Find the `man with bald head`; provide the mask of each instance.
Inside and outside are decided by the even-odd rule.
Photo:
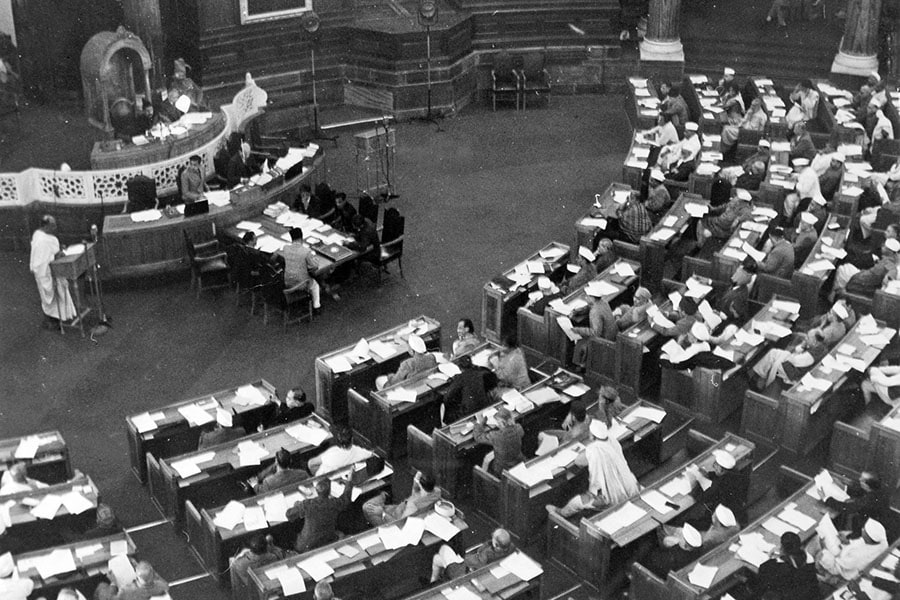
[[[465,557],[459,557],[448,545],[442,545],[438,552],[433,558],[432,565],[431,584],[442,579],[451,580],[486,566],[509,555],[513,549],[509,532],[502,528],[494,529],[490,540],[466,552]]]
[[[76,311],[69,291],[68,282],[64,279],[53,278],[49,264],[61,255],[61,248],[59,240],[56,236],[57,226],[55,218],[50,215],[45,215],[41,218],[40,226],[34,233],[31,241],[30,270],[34,274],[40,297],[42,309],[47,318],[46,326],[50,327],[58,325],[59,321],[69,321],[75,317]]]
[[[335,597],[330,583],[322,581],[315,586],[314,593],[314,600],[341,600]]]

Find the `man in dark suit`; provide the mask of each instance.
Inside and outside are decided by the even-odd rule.
[[[731,277],[732,287],[725,291],[715,307],[724,314],[727,321],[742,325],[749,317],[749,309],[748,305],[749,295],[749,284],[757,270],[757,262],[751,257],[746,257],[742,263]]]
[[[228,188],[232,188],[237,185],[243,182],[250,177],[251,171],[247,161],[250,155],[250,145],[246,143],[242,143],[239,151],[233,154],[229,161],[226,174],[226,181]]]
[[[779,555],[761,564],[756,577],[756,598],[773,598],[777,600],[813,600],[820,597],[815,563],[808,560],[800,538],[796,533],[788,532],[781,535],[781,545]]]
[[[348,248],[360,253],[359,260],[376,263],[380,255],[380,243],[377,231],[374,224],[369,220],[358,214],[353,217],[352,221],[354,234],[354,240],[347,244]]]
[[[295,202],[294,207],[297,211],[306,214],[311,218],[318,219],[323,219],[326,215],[326,209],[323,203],[319,197],[312,194],[311,188],[306,183],[300,186],[300,194]]]
[[[640,563],[660,578],[665,579],[670,571],[676,571],[686,566],[704,554],[702,543],[702,537],[698,530],[689,524],[685,523],[675,544],[670,546],[662,545],[652,550],[645,557],[638,559]]]
[[[860,537],[863,526],[868,519],[880,520],[884,518],[884,513],[888,503],[882,489],[881,480],[873,473],[864,471],[856,481],[851,481],[847,487],[848,500],[840,501],[830,497],[825,498],[825,502],[828,507],[839,512],[838,516],[834,518],[835,525],[842,531],[850,531],[850,538]],[[825,493],[819,490],[820,497]]]
[[[353,487],[350,481],[346,481],[343,493],[337,498],[331,496],[331,480],[324,477],[315,483],[316,496],[310,499],[304,500],[297,503],[287,511],[287,516],[290,521],[304,520],[303,527],[296,539],[295,550],[300,554],[334,541],[338,539],[337,526],[337,519],[340,514],[351,503],[351,491]]]
[[[719,503],[733,512],[739,523],[746,523],[746,499],[749,482],[747,475],[735,470],[736,462],[732,454],[720,449],[713,452],[714,460],[711,470],[704,473],[695,465],[687,470],[687,474],[692,484],[692,495],[697,503],[687,513],[686,520],[690,520],[697,527],[704,530],[709,527],[712,515]]]
[[[276,461],[274,467],[269,467],[258,475],[259,482],[255,487],[256,494],[263,494],[267,492],[289,484],[307,479],[309,475],[307,471],[303,469],[296,469],[291,467],[291,454],[286,450],[282,448],[276,454]]]
[[[233,426],[233,414],[222,411],[217,411],[217,422],[216,426],[213,430],[204,432],[200,435],[198,449],[202,449],[221,444],[243,437],[246,433],[243,427],[237,427]]]
[[[335,195],[336,210],[334,218],[331,225],[336,229],[343,232],[348,232],[352,231],[352,219],[356,216],[357,212],[354,206],[348,201],[345,193],[342,192]]]

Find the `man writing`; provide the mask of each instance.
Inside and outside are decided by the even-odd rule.
[[[336,498],[331,496],[332,481],[326,477],[315,482],[316,497],[298,502],[287,511],[287,516],[290,521],[304,519],[303,527],[295,542],[295,550],[299,553],[303,553],[334,541],[338,538],[337,527],[337,521],[339,514],[351,503],[351,491],[353,487],[348,479],[344,484],[343,494]]]
[[[383,492],[364,503],[362,509],[368,523],[375,527],[412,515],[432,507],[441,497],[440,490],[436,488],[434,478],[427,474],[418,471],[413,480],[411,492],[408,498],[398,504],[387,504],[387,493]]]
[[[303,231],[299,228],[292,228],[289,233],[292,240],[291,244],[284,247],[282,251],[285,263],[284,280],[287,292],[303,289],[307,289],[312,299],[313,309],[316,313],[321,310],[321,302],[320,297],[321,287],[311,274],[317,270],[318,266],[311,252],[303,243]]]

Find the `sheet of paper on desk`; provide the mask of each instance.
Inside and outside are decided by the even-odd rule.
[[[111,556],[128,555],[128,544],[127,540],[123,539],[118,539],[110,541],[110,548],[109,552]]]
[[[80,514],[90,509],[94,508],[95,504],[76,491],[70,491],[62,496],[61,500],[67,511],[71,514],[75,515]]]
[[[451,362],[446,362],[448,363],[443,363],[438,366],[440,372],[448,377],[452,377],[461,374],[461,369],[456,364]]]
[[[300,423],[286,428],[285,432],[292,437],[299,441],[315,446],[319,445],[331,436],[328,430],[318,427],[312,427],[304,423]]]
[[[226,506],[223,510],[219,512],[213,520],[213,523],[218,527],[229,530],[233,530],[238,524],[243,522],[243,517],[246,507],[242,503],[232,500]]]
[[[195,404],[190,404],[177,409],[179,413],[194,426],[200,426],[215,421],[215,417],[208,412],[200,408]]]
[[[841,259],[845,258],[847,254],[846,250],[839,248],[835,248],[823,244],[820,248],[820,250],[824,256],[830,259]]]
[[[807,494],[816,499],[821,499],[818,489],[822,489],[826,497],[831,497],[841,502],[846,501],[849,497],[845,490],[838,485],[833,479],[830,473],[826,470],[823,470],[813,478],[816,485],[808,487]]]
[[[807,373],[801,378],[800,383],[805,388],[822,392],[828,391],[832,387],[832,382],[826,379],[817,378],[810,373]]]
[[[749,244],[744,242],[742,246],[742,250],[748,255],[758,262],[764,261],[766,254],[758,250]]]
[[[502,560],[499,565],[523,581],[529,581],[542,574],[543,570],[539,563],[538,563],[520,551],[516,551]]]
[[[411,516],[406,519],[402,532],[406,539],[406,543],[409,545],[416,545],[420,542],[425,530],[425,523],[424,519],[417,517]]]
[[[658,424],[664,419],[667,413],[663,410],[648,406],[639,406],[630,413],[632,415],[636,418],[643,418],[654,422]]]
[[[236,397],[240,398],[253,405],[263,405],[267,402],[267,398],[258,388],[253,385],[246,385],[239,387],[236,391]]]
[[[266,518],[264,508],[260,506],[252,506],[245,509],[243,516],[243,522],[244,528],[248,531],[258,530],[267,528],[268,524]]]
[[[284,241],[269,235],[261,235],[256,242],[256,248],[261,251],[267,253],[274,253],[282,250],[287,243]]]
[[[612,272],[617,274],[623,277],[632,277],[636,274],[631,264],[625,261],[617,261],[613,267]]]
[[[131,213],[131,218],[133,222],[152,222],[162,218],[162,211],[155,209],[150,209]]]
[[[342,555],[351,558],[359,554],[360,550],[353,546],[348,544],[340,547],[336,550]]]
[[[613,199],[615,203],[620,204],[627,202],[631,195],[631,190],[613,190]],[[649,148],[634,148],[633,156],[637,158],[646,158],[649,154]]]
[[[826,259],[821,259],[810,262],[807,266],[805,270],[813,273],[833,270],[835,268],[833,263]]]
[[[288,567],[275,573],[275,577],[279,582],[282,588],[285,597],[301,593],[306,591],[306,587],[304,578],[301,572],[295,568]],[[270,573],[267,570],[267,575]]]
[[[798,528],[786,523],[775,517],[771,517],[762,523],[762,527],[779,537],[784,533],[788,532],[799,533],[800,531]]]
[[[43,556],[35,563],[35,567],[38,571],[42,579],[46,580],[56,575],[73,572],[77,569],[72,553],[70,549],[56,549],[47,555]]]
[[[875,335],[861,335],[860,340],[862,344],[880,349],[884,348],[890,341],[894,334],[894,330],[886,328],[882,332]]]
[[[404,402],[407,403],[415,403],[417,396],[416,390],[400,387],[388,390],[385,396],[388,401],[400,403]]]
[[[709,207],[707,204],[703,204],[692,202],[688,202],[684,204],[685,211],[692,217],[697,218],[701,217],[705,215],[709,212]]]
[[[647,514],[644,510],[630,502],[625,502],[625,504],[603,519],[598,523],[598,527],[609,534],[612,534],[621,529],[627,527],[640,519]]]
[[[576,342],[582,338],[582,336],[574,332],[572,323],[569,317],[565,316],[557,316],[557,322],[564,333],[571,341]]]
[[[142,414],[131,417],[131,421],[139,433],[144,433],[158,429],[157,423],[151,418],[149,413],[144,413]]]
[[[247,460],[246,464],[258,464],[264,458],[268,457],[270,452],[256,441],[252,440],[246,440],[238,444],[237,449],[238,453],[241,458],[242,463]],[[252,462],[254,460],[257,462]]]
[[[688,581],[692,584],[705,589],[709,588],[718,571],[718,567],[712,566],[705,566],[699,563],[697,563],[692,571],[688,575]]]
[[[588,227],[594,227],[602,229],[606,228],[608,224],[607,219],[603,218],[597,218],[587,217],[582,219],[581,225]]]
[[[586,392],[590,390],[590,387],[583,383],[579,382],[571,385],[562,390],[563,393],[574,398],[578,398],[584,395]]]
[[[380,537],[377,531],[370,534],[361,536],[362,537],[357,538],[356,542],[362,550],[365,550],[380,543]]]
[[[612,284],[605,280],[602,279],[589,282],[585,288],[585,292],[598,296],[606,296],[618,293],[620,288]],[[572,303],[574,309],[576,310],[582,306],[587,306],[587,303],[582,299],[575,299]],[[575,303],[580,300],[581,302],[578,307]]]
[[[446,518],[431,511],[424,519],[425,530],[430,532],[439,538],[446,542],[450,540],[461,531],[459,528]]]
[[[768,553],[762,551],[754,546],[741,544],[736,553],[736,557],[758,568],[763,562],[767,561],[770,557]]]
[[[530,401],[539,406],[559,401],[559,397],[555,390],[546,386],[542,386],[538,388],[524,393],[524,396],[530,400]]]
[[[396,525],[388,525],[390,526],[379,527],[377,531],[381,542],[384,547],[389,550],[402,548],[407,545],[405,536],[400,528]]]
[[[829,514],[824,514],[816,527],[816,531],[820,538],[824,539],[835,538],[839,536],[838,532]]]
[[[525,265],[529,274],[542,274],[545,272],[544,268],[544,264],[540,261],[526,261]]]
[[[787,508],[780,513],[779,512],[778,518],[787,523],[797,527],[803,531],[807,531],[816,525],[816,520],[793,508]]]
[[[641,499],[657,512],[661,514],[665,514],[672,511],[672,507],[667,505],[668,499],[661,493],[657,490],[653,489],[649,489],[642,493],[641,494]]]
[[[579,452],[572,448],[564,448],[557,452],[550,458],[548,460],[554,467],[566,468],[576,460]]]
[[[260,231],[264,228],[261,223],[253,221],[240,221],[235,227],[242,230],[251,231]]]
[[[288,521],[286,514],[288,507],[285,497],[283,493],[279,493],[274,495],[264,497],[262,506],[265,514],[265,519],[269,524],[282,523]]]
[[[36,517],[41,519],[52,520],[62,505],[62,499],[60,496],[53,494],[48,494],[42,498],[38,505],[31,509],[31,514]]]
[[[656,241],[667,241],[673,237],[676,233],[676,230],[666,227],[661,227],[650,234],[650,238]]]
[[[674,478],[665,484],[659,487],[659,491],[670,498],[675,498],[690,494],[692,486],[690,480],[685,476],[680,476]]]
[[[787,312],[791,314],[799,314],[800,307],[800,303],[792,301],[776,299],[772,301],[772,308],[781,311]]]
[[[323,360],[334,374],[352,371],[352,366],[345,355],[339,355],[332,357]]]
[[[226,190],[210,190],[204,194],[209,203],[216,206],[224,206],[230,204],[230,193]]]
[[[36,437],[28,437],[21,439],[13,456],[17,459],[33,459],[35,456],[39,447]]]
[[[91,545],[82,546],[75,549],[75,556],[80,559],[82,559],[88,556],[95,554],[103,549],[103,544],[89,544]]]
[[[379,340],[372,340],[369,344],[369,350],[383,360],[385,360],[394,356],[398,353],[398,347]]]
[[[136,579],[136,574],[127,555],[116,555],[109,559],[107,566],[119,586],[124,586],[132,582]]]
[[[723,256],[739,261],[742,261],[746,257],[746,253],[733,247],[725,247],[721,252]]]
[[[762,343],[764,340],[763,336],[741,328],[736,331],[735,334],[734,339],[738,342],[752,346],[756,346]]]

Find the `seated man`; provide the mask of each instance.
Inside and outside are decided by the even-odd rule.
[[[844,298],[836,301],[828,312],[815,318],[809,323],[806,334],[807,338],[812,338],[816,333],[820,336],[826,346],[832,346],[843,338],[856,321],[856,315],[854,310]]]
[[[638,562],[660,578],[665,579],[670,571],[676,571],[690,564],[705,553],[701,534],[696,528],[686,522],[677,535],[671,537],[672,545],[661,545],[649,552],[647,556],[639,558]]]
[[[686,469],[686,474],[692,485],[691,493],[697,502],[685,515],[685,520],[691,520],[697,527],[706,528],[711,522],[712,515],[718,505],[722,505],[731,510],[738,522],[746,522],[746,512],[745,508],[749,478],[740,472],[735,471],[736,461],[731,453],[722,449],[713,450],[714,461],[710,471],[702,471],[696,464]]]
[[[334,444],[323,452],[308,461],[308,470],[316,476],[327,474],[350,465],[367,459],[373,455],[371,451],[353,444],[353,433],[351,429],[344,425],[335,426],[334,437]]]
[[[565,419],[561,425],[562,429],[551,429],[542,431],[538,433],[538,437],[539,443],[543,443],[544,438],[549,437],[555,437],[560,445],[577,440],[583,441],[589,439],[590,435],[590,424],[593,418],[587,414],[586,408],[583,402],[579,400],[575,400],[570,403],[568,413]]]
[[[35,586],[34,581],[27,577],[20,577],[15,568],[15,564],[11,554],[0,555],[0,596],[5,600],[27,600],[31,594]],[[4,525],[1,519],[0,525]]]
[[[627,407],[621,400],[620,396],[616,388],[611,385],[602,385],[598,391],[598,403],[595,412],[595,417],[605,423],[607,427],[612,427],[613,422]]]
[[[687,334],[698,320],[698,304],[692,299],[686,296],[682,296],[677,309],[665,314],[666,319],[673,323],[673,327],[666,324],[660,324],[651,317],[650,322],[651,328],[655,331],[667,337],[674,338]]]
[[[461,372],[453,377],[444,394],[442,409],[442,423],[452,423],[485,407],[490,403],[489,395],[497,386],[497,377],[493,372],[486,368],[474,365],[469,356],[463,356],[456,360]]]
[[[716,309],[722,313],[726,321],[740,325],[744,324],[749,318],[749,300],[750,290],[749,286],[757,270],[757,263],[753,258],[748,256],[742,262],[732,275],[731,280],[732,286],[722,294],[716,303]]]
[[[292,243],[283,247],[282,252],[285,264],[284,273],[284,282],[286,291],[307,290],[311,297],[314,311],[318,312],[321,308],[321,288],[313,275],[318,269],[318,265],[312,251],[303,244],[304,234],[300,228],[294,227],[289,231]]]
[[[739,175],[734,182],[733,186],[750,191],[758,191],[762,183],[765,179],[766,173],[766,169],[765,164],[761,161],[753,161],[747,170]]]
[[[676,164],[682,162],[694,162],[702,149],[702,142],[698,136],[699,128],[695,122],[687,122],[684,127],[684,138],[680,141],[665,147],[660,151],[657,163],[663,172],[672,171]]]
[[[297,211],[307,215],[311,218],[320,220],[332,216],[331,212],[326,206],[324,201],[318,197],[312,194],[312,190],[308,184],[304,183],[300,187],[299,197],[294,201],[293,208]]]
[[[821,533],[818,539],[819,550],[816,554],[816,566],[819,573],[830,585],[837,586],[842,585],[858,576],[870,563],[887,549],[886,532],[884,526],[874,519],[870,519],[864,524],[861,537],[845,541],[840,538],[836,531]]]
[[[607,300],[601,296],[593,288],[587,287],[585,291],[590,305],[589,316],[589,327],[573,327],[571,331],[583,337],[575,343],[572,362],[580,369],[584,370],[589,360],[589,354],[591,350],[591,340],[595,338],[605,340],[615,341],[618,334],[618,327],[611,308]]]
[[[703,551],[708,551],[729,539],[740,531],[740,526],[731,510],[720,503],[713,512],[710,528],[700,533]],[[681,527],[676,527],[668,525],[663,525],[657,530],[661,547],[668,548],[678,545],[683,536]]]
[[[807,130],[805,123],[798,123],[793,126],[793,136],[790,142],[790,149],[789,158],[791,161],[800,158],[810,161],[816,156],[817,150],[809,132]]]
[[[650,231],[653,226],[650,215],[642,202],[636,193],[632,193],[627,201],[616,209],[620,238],[621,240],[631,243],[639,243],[642,236]]]
[[[850,482],[846,490],[848,498],[842,502],[828,495],[820,487],[817,491],[828,507],[839,512],[833,520],[836,528],[841,532],[846,532],[849,538],[859,537],[862,533],[863,527],[870,518],[880,522],[888,510],[889,500],[882,487],[880,479],[873,472],[863,471],[857,479]]]
[[[350,505],[353,486],[349,480],[344,482],[344,489],[341,495],[336,498],[331,495],[332,482],[327,478],[323,478],[316,481],[315,485],[316,497],[300,501],[287,510],[287,518],[291,521],[304,520],[303,526],[296,539],[295,550],[301,554],[332,542],[338,539],[337,526],[337,520],[340,513]]]
[[[593,263],[596,259],[595,253],[581,245],[574,262],[567,263],[567,273],[568,279],[560,284],[560,289],[563,294],[568,294],[582,287],[595,278],[598,273],[597,266]]]
[[[647,199],[645,206],[649,214],[654,225],[660,221],[673,204],[671,196],[668,190],[664,184],[665,179],[665,175],[661,170],[653,168],[650,174]]]
[[[417,471],[414,477],[410,494],[408,498],[398,504],[387,504],[388,492],[382,492],[364,503],[362,509],[367,522],[374,528],[396,520],[430,509],[441,497],[440,489],[436,488],[435,479],[429,475]]]
[[[481,341],[475,333],[474,326],[470,318],[462,318],[457,325],[457,339],[453,341],[451,349],[451,359],[456,358],[473,350],[481,344]]]
[[[407,343],[412,356],[402,361],[396,373],[389,375],[376,377],[376,386],[379,390],[407,380],[422,372],[437,366],[437,362],[433,354],[428,353],[426,345],[423,339],[417,335],[410,335]]]
[[[596,273],[599,273],[616,262],[617,256],[612,239],[606,238],[601,238],[596,242],[596,246],[594,252],[595,257],[593,263]]]
[[[464,557],[460,557],[447,545],[442,545],[432,562],[432,570],[429,583],[434,583],[440,580],[451,580],[465,575],[502,559],[509,555],[514,550],[508,530],[502,529],[497,529],[492,532],[491,540],[467,552]]]
[[[594,440],[586,446],[585,451],[576,458],[576,465],[587,466],[589,479],[587,492],[572,497],[560,510],[551,504],[546,506],[547,512],[558,512],[561,516],[569,518],[585,510],[599,511],[609,506],[614,506],[639,493],[640,487],[625,458],[621,446],[616,438],[610,435],[608,429],[603,422],[593,427]]]
[[[751,385],[761,392],[774,383],[776,378],[780,379],[786,384],[791,384],[796,381],[808,370],[828,353],[828,347],[819,333],[811,336],[804,336],[791,347],[786,349],[772,348],[753,366],[750,372]]]
[[[135,568],[136,580],[129,582],[116,582],[111,573],[107,576],[112,580],[109,584],[101,583],[96,590],[94,596],[95,600],[149,600],[156,596],[162,596],[168,593],[168,583],[159,576],[148,562],[142,561],[136,564]]]
[[[632,305],[624,304],[618,306],[613,312],[617,326],[620,331],[624,330],[642,321],[646,318],[647,311],[652,304],[652,295],[647,288],[640,286],[635,291]]]
[[[523,350],[519,347],[514,333],[508,333],[504,338],[500,348],[490,357],[489,361],[498,379],[498,385],[493,394],[499,397],[502,393],[510,388],[520,390],[528,387],[531,383],[528,368]]]
[[[776,556],[761,564],[757,573],[754,588],[757,598],[794,598],[798,600],[818,600],[821,596],[814,562],[810,560],[802,545],[800,537],[795,532],[785,532],[780,539],[780,548]]]
[[[479,413],[476,420],[474,430],[474,443],[491,446],[492,450],[486,455],[483,465],[488,472],[495,476],[500,477],[504,470],[511,468],[525,460],[522,450],[522,440],[524,436],[524,430],[520,424],[516,423],[512,414],[504,405],[498,409],[494,416],[497,425],[495,429],[488,429],[484,413]]]
[[[800,215],[800,221],[794,237],[793,245],[795,262],[795,268],[799,268],[806,260],[810,254],[818,239],[818,235],[814,227],[818,220],[816,216],[808,212],[802,212]]]
[[[240,426],[234,426],[233,419],[233,413],[217,410],[216,419],[216,424],[212,430],[202,432],[199,439],[198,446],[198,450],[200,450],[241,438],[246,435],[245,429]]]
[[[861,270],[849,263],[844,263],[837,268],[834,280],[834,294],[838,294],[843,290],[849,293],[858,294],[871,298],[883,284],[885,277],[900,264],[898,257],[900,250],[900,241],[893,239],[886,239],[882,247],[881,258],[870,268]]]
[[[6,471],[0,479],[0,496],[35,490],[48,487],[45,483],[32,479],[27,476],[27,466],[23,463],[16,463]]]
[[[538,290],[529,294],[529,298],[524,307],[539,316],[543,316],[545,312],[547,305],[554,300],[563,297],[559,288],[555,286],[549,278],[545,276],[539,276],[537,282],[538,286]]]
[[[832,202],[835,194],[838,190],[843,177],[845,157],[841,152],[834,152],[829,155],[830,160],[827,168],[819,177],[820,191],[827,202]]]
[[[332,226],[339,231],[350,233],[353,229],[353,219],[357,214],[355,207],[348,201],[346,193],[341,192],[335,195],[336,210]]]
[[[742,223],[752,217],[752,208],[750,204],[752,197],[748,191],[740,188],[733,188],[731,199],[725,204],[715,207],[711,207],[708,214],[697,224],[697,236],[699,244],[703,245],[709,237],[721,240],[727,240]]]
[[[763,250],[766,254],[765,260],[759,266],[759,272],[766,273],[784,279],[791,279],[795,266],[795,259],[793,247],[790,242],[785,239],[785,233],[783,228],[779,227],[775,227],[770,232],[770,237]]]
[[[365,218],[361,214],[356,214],[352,219],[353,240],[347,244],[347,248],[360,254],[359,260],[375,263],[379,260],[380,254],[380,243],[377,231],[375,226],[370,220]]]
[[[886,361],[882,361],[881,365],[871,367],[868,372],[868,377],[861,382],[860,387],[867,405],[872,401],[872,395],[874,392],[883,403],[891,407],[895,407],[900,399],[900,366],[895,365],[891,365]]]
[[[291,467],[292,459],[290,452],[282,448],[276,454],[276,460],[274,466],[266,469],[257,476],[258,482],[254,487],[254,491],[258,494],[263,494],[283,486],[302,481],[309,477],[309,473],[303,469],[296,469]]]
[[[894,220],[900,217],[900,187],[894,188],[893,192],[889,194],[884,186],[877,182],[873,178],[863,185],[872,192],[872,196],[877,204],[865,207],[860,207],[859,224],[861,235],[864,239],[868,239],[871,235],[872,230],[882,210]]]
[[[303,419],[311,415],[315,412],[315,407],[312,401],[309,400],[303,388],[298,386],[290,389],[286,392],[284,399],[279,401],[276,396],[277,407],[274,415],[264,425],[265,429]]]
[[[250,584],[249,575],[249,570],[261,567],[285,558],[285,552],[274,544],[274,540],[269,536],[265,536],[261,533],[254,535],[247,547],[243,548],[233,557],[229,559],[232,593],[234,597],[244,597]]]

